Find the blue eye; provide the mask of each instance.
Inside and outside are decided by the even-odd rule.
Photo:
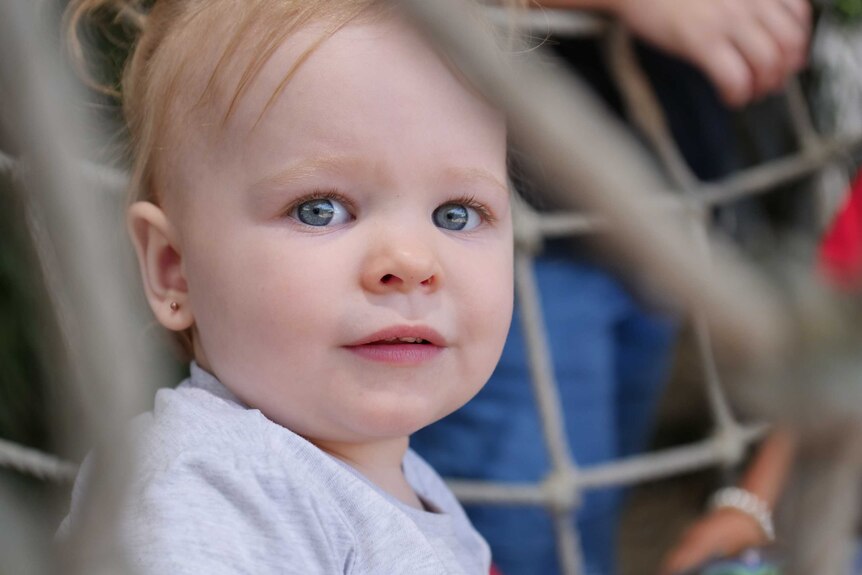
[[[436,208],[432,216],[435,225],[443,229],[455,231],[465,231],[470,230],[478,226],[481,222],[481,217],[474,208],[458,203],[447,203]]]
[[[296,205],[291,215],[304,224],[317,227],[322,227],[334,224],[340,224],[349,221],[350,217],[349,213],[342,203],[333,198],[317,198],[305,201]]]

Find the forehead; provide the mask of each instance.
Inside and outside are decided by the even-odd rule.
[[[353,152],[360,146],[371,146],[408,135],[430,151],[444,149],[454,156],[469,152],[475,154],[478,141],[492,137],[499,141],[505,140],[503,119],[491,107],[464,83],[421,35],[399,18],[390,16],[385,18],[358,20],[347,24],[328,37],[325,23],[317,23],[306,26],[290,36],[265,64],[224,128],[226,137],[221,139],[232,154],[238,142],[244,151],[253,148],[255,155],[270,150],[280,153],[312,153],[314,146],[350,148]]]
[[[240,159],[245,168],[258,174],[310,157],[350,156],[365,155],[384,165],[412,162],[415,166],[466,168],[494,173],[500,178],[501,165],[505,164],[505,127],[502,117],[462,81],[418,32],[396,16],[383,18],[354,20],[328,36],[326,23],[311,23],[289,36],[267,60],[225,124],[206,138],[205,156],[197,159],[227,165]],[[229,90],[221,90],[220,101],[213,102],[208,113],[221,112],[229,105]],[[227,87],[242,79],[241,65],[224,76]]]

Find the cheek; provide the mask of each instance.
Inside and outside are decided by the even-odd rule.
[[[484,350],[483,356],[489,357],[493,365],[498,360],[507,336],[512,316],[513,298],[513,284],[512,251],[508,250],[492,257],[482,258],[481,263],[472,267],[470,278],[464,287],[469,293],[460,312],[465,321],[465,333]]]
[[[188,270],[195,314],[202,340],[219,344],[215,353],[228,353],[253,346],[261,353],[274,348],[291,353],[306,340],[308,335],[328,329],[327,319],[333,316],[333,308],[344,300],[339,294],[344,288],[347,273],[345,262],[335,262],[326,250],[311,251],[285,241],[277,231],[273,234],[254,234],[244,238],[233,235],[230,242],[214,242],[201,251],[194,260],[196,264]]]

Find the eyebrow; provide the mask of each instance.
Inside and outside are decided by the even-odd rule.
[[[498,189],[507,195],[510,188],[486,170],[479,168],[469,168],[453,167],[444,170],[444,179],[468,184],[473,183],[488,185]]]
[[[304,160],[259,180],[252,185],[251,190],[265,189],[272,186],[285,185],[307,178],[320,171],[341,172],[350,169],[367,170],[366,163],[359,156],[315,156],[315,157]]]
[[[349,171],[356,171],[363,172],[376,171],[376,168],[369,168],[367,161],[360,156],[345,155],[347,156],[317,156],[304,160],[259,180],[252,185],[251,190],[261,190],[273,187],[284,186],[310,177],[320,171],[326,171],[334,173]],[[498,189],[504,193],[509,194],[509,187],[485,169],[478,168],[453,166],[444,169],[440,179],[447,182],[454,182],[463,185],[473,183],[487,185]]]

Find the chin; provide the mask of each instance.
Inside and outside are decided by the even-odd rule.
[[[441,413],[436,409],[426,406],[411,404],[411,402],[402,402],[398,405],[394,405],[384,410],[379,406],[365,414],[361,421],[356,422],[358,428],[368,437],[383,438],[403,437],[408,436],[441,418],[449,412]]]
[[[410,435],[430,424],[431,420],[427,417],[422,417],[414,416],[403,413],[393,414],[384,414],[372,421],[365,422],[364,428],[369,436],[380,438],[405,437]]]

